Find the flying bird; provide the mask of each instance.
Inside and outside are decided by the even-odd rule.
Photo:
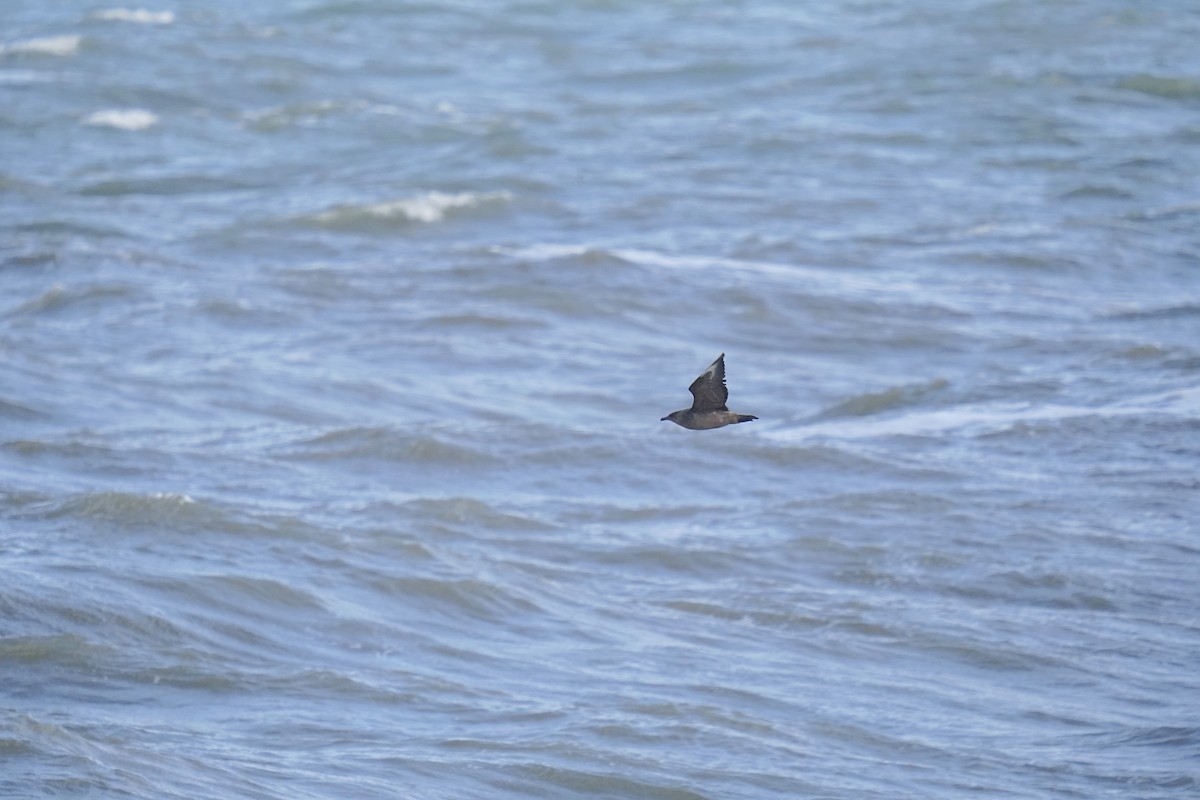
[[[710,429],[757,419],[756,416],[735,413],[727,408],[728,391],[725,382],[724,352],[688,387],[695,400],[691,408],[674,411],[660,420],[671,421],[685,428],[696,430]]]

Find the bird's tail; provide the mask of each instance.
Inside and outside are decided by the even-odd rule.
[[[756,416],[739,414],[737,417],[736,423],[740,423],[759,419]]]

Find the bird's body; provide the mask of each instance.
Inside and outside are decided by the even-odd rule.
[[[675,411],[664,417],[659,421],[671,421],[685,428],[696,430],[705,430],[757,419],[754,415],[739,414],[731,411],[726,407],[728,392],[725,382],[724,354],[722,353],[688,388],[695,399],[691,408]]]

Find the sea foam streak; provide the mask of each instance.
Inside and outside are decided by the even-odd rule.
[[[143,9],[114,8],[95,12],[92,16],[96,20],[127,22],[141,24],[165,25],[172,24],[175,20],[175,14],[170,11],[154,11]]]
[[[78,51],[82,41],[82,35],[62,35],[58,36],[35,38],[17,42],[7,45],[0,45],[0,55],[11,54],[61,56],[73,55]]]
[[[140,131],[145,130],[155,125],[159,119],[154,113],[143,109],[108,109],[91,113],[82,120],[83,124],[95,126],[110,127],[130,131]]]
[[[361,206],[339,206],[316,215],[313,219],[320,224],[337,225],[352,224],[357,221],[398,219],[424,223],[440,222],[451,211],[507,201],[512,198],[509,192],[481,193],[464,192],[455,194],[433,191],[414,197]]]

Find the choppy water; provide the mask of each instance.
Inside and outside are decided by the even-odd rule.
[[[967,2],[408,2],[311,0],[131,6],[25,0],[5,4],[0,59],[0,793],[7,797],[258,798],[1182,798],[1200,795],[1200,49],[1200,11],[1189,2],[974,0]],[[685,387],[721,351],[727,352],[732,407],[760,421],[697,434],[658,420],[690,400]]]

